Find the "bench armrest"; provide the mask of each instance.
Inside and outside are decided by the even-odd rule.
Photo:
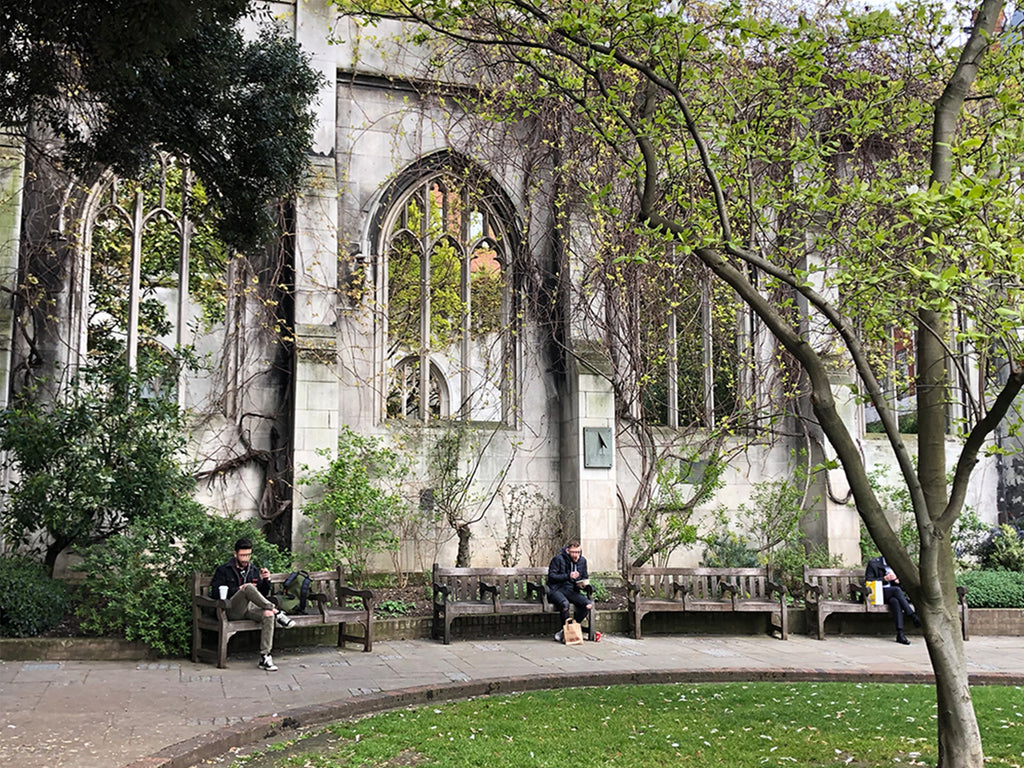
[[[339,602],[349,598],[357,598],[362,600],[363,607],[368,610],[372,608],[375,602],[375,593],[370,589],[359,589],[339,584],[338,593]]]
[[[683,600],[687,594],[691,591],[691,587],[674,581],[671,583],[672,589],[672,594],[673,600]]]
[[[719,590],[721,592],[727,592],[733,600],[737,597],[738,590],[738,586],[721,579],[718,584]]]
[[[225,607],[227,604],[227,600],[222,601],[217,598],[213,598],[200,595],[195,595],[193,598],[193,604],[198,607],[205,608],[215,608],[222,603]]]
[[[961,586],[957,587],[958,602],[963,605],[967,604],[966,603],[966,595],[969,590],[967,587]]]
[[[784,601],[788,593],[788,589],[785,585],[772,581],[767,581],[766,585],[768,597],[770,598],[777,593],[779,597],[780,602]]]
[[[818,602],[821,598],[823,594],[823,591],[820,585],[810,583],[805,581],[803,584],[805,602],[808,598],[813,596],[812,602]]]
[[[490,593],[496,597],[498,593],[498,587],[481,580],[479,583],[479,589],[480,599],[484,598],[485,593]]]
[[[432,585],[433,591],[433,602],[437,603],[437,599],[440,594],[442,599],[441,602],[447,602],[450,597],[450,593],[451,591],[449,586],[434,581]]]
[[[871,591],[865,583],[855,582],[851,581],[849,586],[851,597],[857,602],[866,602]]]
[[[486,593],[490,593],[492,602],[495,612],[500,612],[501,608],[500,596],[498,587],[481,580],[479,583],[479,588],[480,600],[483,601]]]
[[[550,605],[549,597],[550,593],[549,587],[544,582],[533,582],[527,581],[527,598],[532,594],[536,594],[537,598],[541,604],[543,612],[548,612]]]

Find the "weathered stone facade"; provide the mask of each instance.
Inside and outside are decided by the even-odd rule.
[[[401,28],[384,24],[367,31],[336,17],[323,0],[270,3],[324,76],[310,176],[290,219],[290,340],[246,336],[245,328],[264,322],[241,292],[231,299],[225,322],[187,339],[214,360],[210,371],[180,384],[182,403],[198,415],[194,449],[204,476],[200,498],[216,510],[277,519],[279,537],[300,547],[303,531],[301,509],[313,489],[293,483],[309,467],[321,466],[336,444],[340,426],[389,439],[410,453],[422,484],[428,444],[444,429],[444,419],[389,418],[395,364],[388,349],[384,242],[395,204],[422,178],[453,163],[491,187],[487,199],[517,242],[517,252],[504,264],[510,333],[502,342],[501,415],[474,426],[488,440],[477,470],[483,487],[527,487],[570,512],[570,527],[582,537],[593,571],[621,568],[622,500],[633,494],[635,453],[618,443],[617,405],[597,330],[580,326],[571,315],[576,285],[562,272],[549,235],[553,214],[544,156],[531,157],[530,126],[494,125],[466,114],[427,83],[429,52],[397,43]],[[51,198],[27,188],[21,146],[0,142],[0,267],[7,283],[39,253],[44,240],[57,236],[66,265],[87,263],[77,257],[89,247],[58,226],[86,208],[93,186],[62,199],[50,188]],[[724,487],[701,508],[703,514],[720,507],[735,511],[757,483],[789,472],[792,451],[805,451],[812,464],[832,457],[827,443],[806,431],[803,437],[740,450],[724,474]],[[804,525],[809,536],[851,564],[859,560],[859,523],[841,470],[818,473],[804,498],[812,511]],[[1016,464],[985,459],[977,469],[968,504],[987,522],[995,522],[1002,504],[1019,507],[1009,482]],[[84,270],[64,269],[58,293],[67,297],[57,321],[67,348],[46,346],[67,365],[80,345]],[[843,376],[837,376],[835,394],[871,468],[892,464],[883,436],[865,435],[862,408],[846,395]],[[472,564],[496,565],[504,525],[501,493],[472,532]],[[557,311],[542,319],[518,299],[530,271],[566,282]],[[475,375],[437,357],[440,409],[455,417]],[[15,323],[33,322],[28,314],[8,305],[0,313],[0,376],[7,382]],[[402,551],[407,569],[426,569],[435,552],[409,545]],[[412,386],[434,387],[434,367],[415,370]],[[673,556],[679,564],[697,564],[701,551],[683,548]],[[450,538],[435,555],[445,562],[454,560],[456,542]],[[558,334],[572,355],[560,354],[550,335]],[[59,180],[39,172],[34,183]],[[607,461],[589,451],[611,450]],[[26,362],[15,352],[13,366]],[[53,226],[36,226],[41,216]]]

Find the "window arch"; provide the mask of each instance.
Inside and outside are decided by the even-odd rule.
[[[401,176],[385,197],[374,231],[380,267],[385,388],[384,416],[391,419],[457,418],[506,423],[511,420],[515,376],[513,262],[515,247],[510,203],[487,175],[446,152],[424,161]]]

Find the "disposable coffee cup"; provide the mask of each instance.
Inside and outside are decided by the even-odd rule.
[[[587,579],[581,579],[576,582],[576,583],[579,588],[584,588],[588,586],[589,584],[589,580]]]
[[[219,598],[222,600],[226,600],[228,596],[228,585],[222,585],[218,587],[219,591]]]

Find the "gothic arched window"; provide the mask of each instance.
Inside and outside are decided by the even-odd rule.
[[[384,269],[386,417],[425,420],[433,418],[457,418],[506,423],[510,417],[513,375],[511,268],[512,247],[508,225],[494,204],[493,185],[475,181],[473,175],[442,168],[420,175],[393,192],[380,232],[380,250]]]

